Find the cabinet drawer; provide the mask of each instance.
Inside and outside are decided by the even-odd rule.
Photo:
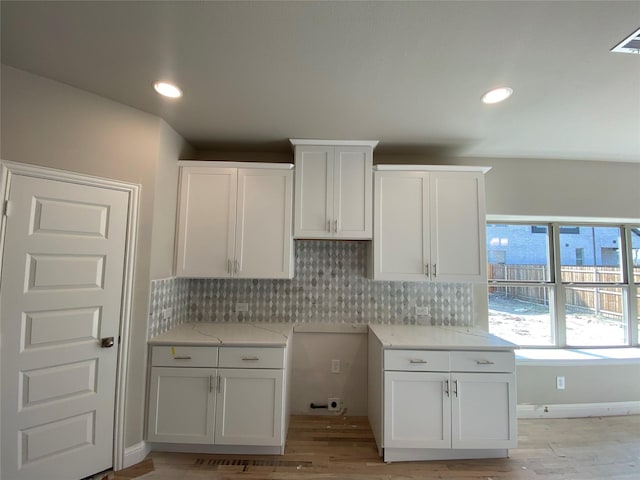
[[[283,369],[285,365],[285,353],[284,348],[245,347],[224,347],[220,349],[219,366],[229,368],[256,368]]]
[[[152,349],[152,366],[187,367],[216,367],[218,364],[218,347],[173,346],[154,346]]]
[[[449,371],[449,351],[413,350],[384,350],[384,370],[409,371]]]
[[[515,356],[514,352],[475,351],[457,351],[451,353],[451,371],[460,372],[511,372],[515,371]]]

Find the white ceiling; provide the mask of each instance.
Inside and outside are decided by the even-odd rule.
[[[288,138],[355,139],[380,140],[379,150],[487,157],[557,158],[640,162],[640,55],[611,53],[611,48],[640,27],[640,1],[597,1],[253,2],[1,2],[2,62],[94,93],[160,116],[198,149],[286,149]],[[160,99],[150,87],[157,78],[176,81],[186,93],[178,102]],[[515,93],[506,103],[489,106],[480,103],[480,94],[497,85],[510,85]]]

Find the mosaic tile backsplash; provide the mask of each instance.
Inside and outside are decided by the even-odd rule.
[[[276,322],[365,323],[448,325],[473,326],[472,285],[463,283],[407,282],[374,281],[367,277],[368,254],[366,241],[329,241],[297,240],[295,244],[295,277],[289,280],[225,279],[192,279],[172,278],[152,281],[149,338],[183,323],[193,321],[240,322]],[[429,307],[429,316],[416,316],[415,306]],[[249,312],[235,312],[235,303],[248,303]]]

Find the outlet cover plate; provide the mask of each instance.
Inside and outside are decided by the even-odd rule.
[[[236,303],[235,306],[235,312],[248,312],[248,303]]]

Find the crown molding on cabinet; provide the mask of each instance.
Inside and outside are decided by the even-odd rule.
[[[372,148],[372,151],[378,145],[379,141],[375,140],[374,141],[366,140],[329,140],[307,139],[289,139],[292,147],[301,146],[368,146]]]
[[[472,166],[450,165],[432,165],[410,164],[378,164],[373,166],[374,171],[430,171],[479,172],[485,174],[493,168],[489,166]]]
[[[231,168],[244,168],[267,169],[278,169],[293,170],[295,164],[289,163],[244,162],[232,161],[211,161],[189,160],[182,160],[177,162],[179,167],[208,167]]]

